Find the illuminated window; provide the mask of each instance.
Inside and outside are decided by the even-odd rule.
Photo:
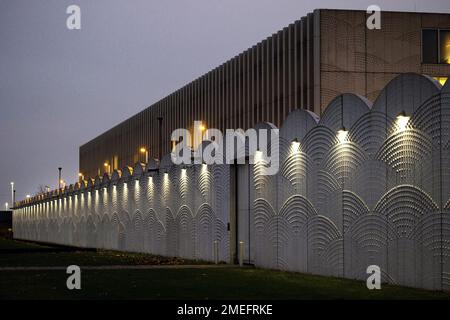
[[[440,30],[439,38],[440,46],[440,63],[450,64],[450,30]]]
[[[434,77],[434,79],[438,81],[443,87],[446,82],[448,78],[449,77]]]
[[[426,63],[435,64],[439,63],[446,64],[450,64],[450,30],[424,29],[422,32],[422,63]]]

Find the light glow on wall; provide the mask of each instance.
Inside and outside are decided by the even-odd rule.
[[[122,199],[122,206],[125,210],[127,208],[128,196],[128,186],[127,182],[124,182],[123,186]]]
[[[170,187],[169,180],[169,176],[167,172],[164,172],[163,179],[163,197],[166,201],[169,195],[169,185]]]
[[[134,199],[136,202],[137,204],[140,200],[140,185],[139,180],[136,179],[135,181],[134,188]]]
[[[438,81],[443,87],[448,79],[448,77],[434,77],[434,79]]]
[[[254,159],[254,163],[256,164],[262,161],[263,159],[263,155],[262,151],[258,150],[255,152]]]

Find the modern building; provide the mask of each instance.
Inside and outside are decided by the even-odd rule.
[[[373,101],[390,80],[400,74],[411,72],[433,76],[443,84],[450,75],[450,15],[433,13],[381,12],[381,29],[370,30],[365,26],[368,15],[365,11],[318,9],[293,23],[171,94],[80,147],[80,171],[85,177],[99,175],[150,158],[158,158],[170,151],[170,133],[177,128],[192,128],[194,120],[201,120],[206,127],[219,129],[232,128],[248,129],[260,121],[268,121],[279,127],[289,112],[299,108],[315,112],[319,117],[332,99],[342,93],[348,92],[364,96]]]

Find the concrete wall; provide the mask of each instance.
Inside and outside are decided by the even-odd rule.
[[[423,288],[450,290],[450,82],[443,88],[431,78],[414,74],[404,74],[391,81],[381,92],[373,104],[369,100],[353,94],[340,95],[330,103],[320,119],[309,111],[295,110],[287,117],[280,130],[280,171],[274,176],[264,175],[265,163],[260,161],[252,166],[248,236],[241,237],[251,242],[252,260],[257,266],[366,280],[366,267],[374,264],[380,266],[384,282]],[[221,260],[230,261],[235,241],[227,230],[236,197],[231,192],[229,166],[194,166],[183,170],[168,163],[166,159],[158,170],[148,172],[137,164],[131,176],[127,169],[120,175],[97,177],[94,183],[65,190],[61,197],[54,193],[20,203],[14,214],[14,234],[17,238],[146,252],[212,260],[212,242],[219,241]],[[402,112],[410,118],[405,128],[399,127],[397,116]],[[339,132],[343,127],[348,132],[344,139],[339,139]],[[151,163],[147,169],[157,168]],[[299,144],[296,149],[295,138]]]

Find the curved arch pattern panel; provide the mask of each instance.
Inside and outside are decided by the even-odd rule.
[[[441,90],[427,77],[411,74],[398,77],[386,86],[373,106],[364,99],[353,95],[342,95],[332,100],[317,125],[299,112],[289,116],[280,130],[280,170],[275,177],[260,177],[258,169],[254,171],[255,191],[254,207],[255,221],[255,264],[266,267],[367,280],[366,270],[369,265],[377,265],[381,267],[383,281],[403,285],[435,289],[450,289],[450,216],[450,94],[447,86]]]
[[[133,169],[124,167],[122,176],[118,171],[106,182],[99,178],[95,179],[96,183],[79,188],[70,193],[66,192],[59,196],[24,207],[14,213],[14,229],[16,238],[58,243],[78,246],[148,253],[209,261],[214,261],[214,246],[217,242],[219,261],[230,262],[229,229],[229,194],[230,168],[224,165],[196,165],[180,168],[173,166],[158,170],[144,171],[138,165]]]
[[[271,176],[263,175],[265,163],[256,163],[250,167],[252,230],[250,235],[255,265],[265,267],[358,279],[367,279],[366,269],[370,265],[378,265],[382,272],[382,281],[416,287],[450,290],[450,82],[441,88],[427,77],[414,74],[404,74],[394,79],[387,85],[373,105],[363,97],[347,94],[335,98],[326,109],[321,119],[305,111],[296,110],[289,115],[280,129],[280,157],[278,174]],[[16,238],[110,249],[135,251],[213,261],[217,246],[220,261],[231,262],[229,225],[230,219],[231,168],[227,165],[196,165],[181,167],[171,165],[166,155],[158,168],[125,168],[111,177],[99,177],[66,189],[59,195],[54,193],[24,203],[14,211],[13,227]]]

